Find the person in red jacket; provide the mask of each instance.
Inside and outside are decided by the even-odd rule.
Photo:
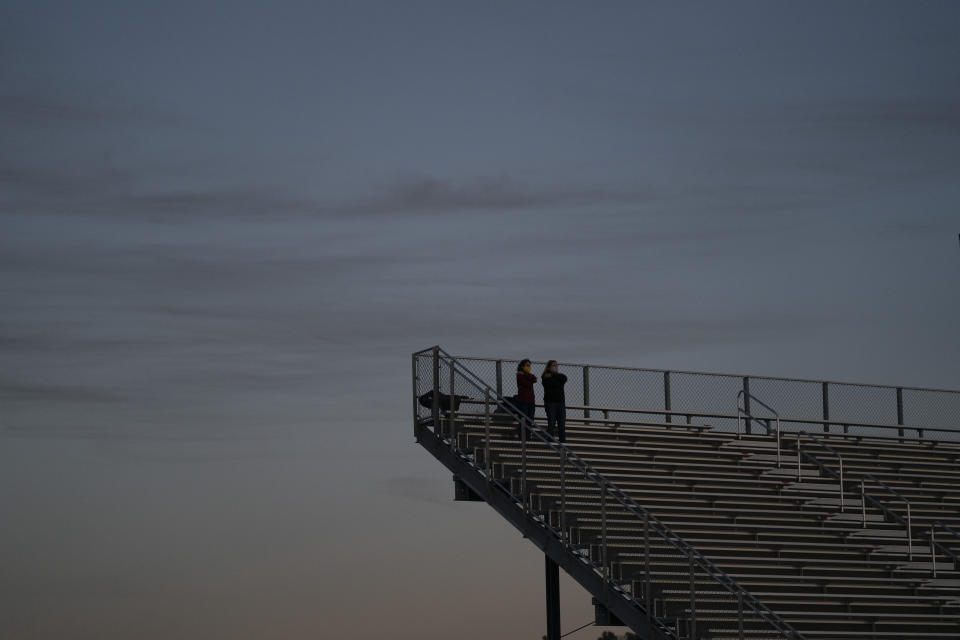
[[[534,420],[535,406],[534,384],[537,382],[537,377],[530,372],[532,367],[530,359],[523,359],[518,364],[516,377],[518,394],[515,404],[520,413],[526,416],[532,425]],[[518,425],[518,435],[520,434]]]

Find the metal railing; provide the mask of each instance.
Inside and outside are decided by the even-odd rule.
[[[797,444],[797,482],[801,482],[801,459],[805,456],[824,471],[836,478],[839,482],[839,505],[841,513],[845,511],[845,503],[844,494],[845,490],[843,457],[834,449],[822,441],[814,435],[806,432],[797,432],[796,436]],[[805,436],[827,451],[837,459],[839,464],[839,473],[834,472],[831,468],[823,464],[815,457],[807,452],[802,451],[801,437]]]
[[[960,391],[916,387],[850,383],[825,380],[611,366],[602,366],[563,361],[560,365],[569,378],[567,393],[568,404],[582,407],[583,417],[591,417],[593,406],[643,407],[670,423],[677,414],[714,418],[715,431],[734,431],[738,416],[729,412],[729,398],[741,390],[778,408],[784,431],[807,430],[818,427],[826,433],[847,435],[851,437],[874,436],[933,442],[960,440]],[[517,360],[471,357],[460,357],[482,375],[499,394],[508,395],[512,385],[504,380],[503,371],[515,365]],[[752,420],[745,421],[747,435],[751,433]],[[750,405],[745,397],[745,413],[750,413]]]
[[[690,607],[686,622],[686,633],[691,638],[697,637],[696,579],[701,573],[723,588],[737,604],[739,634],[743,639],[745,614],[784,637],[804,640],[804,636],[646,509],[580,457],[514,408],[502,394],[502,368],[496,367],[496,389],[461,363],[467,358],[454,358],[438,347],[413,354],[415,430],[429,424],[460,458],[482,474],[488,484],[495,484],[521,506],[530,519],[548,530],[570,554],[591,566],[602,579],[605,587],[644,611],[648,619],[668,637],[679,639],[679,621],[675,632],[667,622],[653,615],[651,597],[650,532],[678,552],[687,566],[690,584]],[[611,509],[616,509],[636,519],[638,530],[642,527],[645,544],[642,599],[611,576],[608,527]],[[599,544],[600,565],[595,562],[591,553],[583,554],[582,548],[574,544],[567,528],[567,482],[568,468],[594,486],[599,494],[601,513]],[[553,526],[550,518],[536,512],[531,503],[528,481],[528,452],[531,442],[556,454],[561,493],[558,528]],[[502,483],[495,477],[490,454],[491,407],[495,404],[499,411],[519,423],[521,452],[519,494],[515,494],[511,485]],[[463,383],[467,389],[483,398],[484,454],[482,464],[478,464],[474,455],[457,447],[456,426],[459,400],[457,382]],[[422,360],[429,362],[432,397],[429,419],[421,420],[418,399],[421,395],[419,368]],[[445,417],[440,405],[441,387],[441,371],[445,367],[449,373],[449,403]]]
[[[751,420],[764,421],[768,436],[770,431],[769,418],[752,416],[750,412],[749,403],[751,399],[772,413],[776,423],[775,433],[776,445],[776,465],[779,469],[781,465],[781,442],[780,417],[778,412],[755,396],[749,393],[745,388],[738,392],[737,399],[737,438],[741,438],[741,422],[744,417],[748,422]]]

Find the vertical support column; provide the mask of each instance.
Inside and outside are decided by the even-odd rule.
[[[434,433],[438,436],[441,436],[442,432],[440,425],[440,403],[439,396],[440,392],[439,373],[439,347],[435,346],[432,351],[432,371],[433,375],[432,386],[432,404],[431,408]]]
[[[903,390],[901,387],[897,387],[896,391],[897,409],[897,424],[901,425],[901,427],[898,431],[900,437],[902,441],[904,434],[904,430],[902,427],[904,424],[903,401]]]
[[[667,412],[672,410],[671,398],[670,375],[670,371],[664,371],[664,407]],[[668,423],[672,422],[672,417],[668,412],[665,416],[665,422]]]
[[[829,420],[830,416],[829,405],[829,388],[827,382],[822,382],[822,411],[824,420],[823,425],[823,432],[829,432]]]
[[[751,398],[750,393],[749,377],[745,376],[743,379],[744,401],[744,409],[746,414],[745,421],[745,432],[747,435],[751,434],[751,417],[750,419],[751,411],[750,402]]]
[[[545,553],[546,603],[547,627],[547,632],[546,636],[547,640],[560,640],[561,636],[560,623],[559,569],[557,564]]]
[[[589,370],[589,366],[582,366],[583,392],[583,403],[586,407],[590,405],[590,393]],[[590,418],[590,409],[584,409],[584,418]]]
[[[498,395],[502,397],[503,393],[502,366],[502,360],[497,359],[496,364],[496,391]]]

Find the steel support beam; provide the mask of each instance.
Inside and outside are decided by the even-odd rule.
[[[561,640],[559,580],[559,567],[549,556],[545,554],[545,583],[546,589],[547,640]]]
[[[604,579],[572,553],[541,523],[528,516],[520,504],[495,482],[488,485],[482,474],[460,457],[430,429],[423,429],[420,444],[451,471],[465,484],[570,576],[643,640],[666,640],[670,637],[657,627],[655,622],[647,618],[647,611],[633,604],[605,585]]]

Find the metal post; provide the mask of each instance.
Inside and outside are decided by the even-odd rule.
[[[829,432],[829,420],[830,416],[829,407],[829,398],[828,383],[823,381],[822,385],[822,389],[823,419],[824,417],[823,428],[823,432]]]
[[[560,613],[559,576],[559,570],[558,566],[549,556],[545,554],[546,607],[547,623],[547,632],[546,636],[547,640],[560,640],[561,636]]]
[[[896,391],[897,407],[897,415],[898,425],[904,425],[903,408],[903,390],[901,387],[897,387]],[[904,434],[904,429],[900,428],[898,431],[900,437],[903,438]]]
[[[566,497],[565,478],[566,456],[566,448],[561,446],[560,453],[560,462],[561,466],[560,479],[561,501],[560,522],[561,542],[565,542],[567,537],[566,526]]]
[[[801,482],[801,435],[799,431],[796,438],[797,440],[797,482]]]
[[[497,359],[496,364],[496,391],[498,396],[502,396],[503,392],[502,383],[502,360]]]
[[[742,590],[738,590],[738,634],[739,640],[744,640],[744,628],[743,605],[743,594]]]
[[[492,471],[492,465],[490,457],[490,428],[491,424],[490,405],[490,392],[489,388],[485,388],[484,393],[484,421],[485,433],[484,456],[484,464],[487,483],[489,485],[491,481]]]
[[[451,449],[457,449],[455,424],[456,422],[455,372],[454,361],[450,360],[448,364],[450,369],[450,380],[449,415],[449,427],[451,443]]]
[[[865,486],[865,482],[862,478],[860,483],[861,499],[862,521],[862,528],[866,529],[866,505]]]
[[[781,465],[781,449],[780,426],[780,420],[778,415],[776,421],[776,437],[777,459],[777,468],[779,469]]]
[[[644,522],[644,571],[645,575],[644,586],[644,599],[648,621],[648,624],[652,615],[652,604],[650,596],[650,555],[649,532],[649,513],[645,511],[643,520]]]
[[[589,366],[582,366],[583,392],[583,403],[585,407],[589,407],[590,403],[590,393],[589,370]],[[584,411],[584,418],[590,418],[590,412],[589,408],[585,408]]]
[[[696,596],[694,570],[694,558],[692,552],[688,551],[689,563],[690,597],[691,616],[690,619],[690,640],[696,640]]]
[[[749,377],[745,376],[743,379],[744,403],[744,411],[746,415],[745,424],[745,429],[747,435],[751,434],[751,421],[750,417],[751,412],[750,401],[750,394]]]
[[[524,513],[528,513],[527,486],[526,476],[527,474],[527,450],[526,446],[527,440],[527,419],[524,413],[520,418],[521,442],[521,455],[522,459],[521,472],[521,498],[523,505]]]
[[[935,525],[931,523],[930,534],[930,549],[931,559],[932,577],[936,579],[936,566],[935,543]]]
[[[416,442],[420,442],[420,428],[418,410],[418,385],[419,379],[417,375],[417,356],[415,353],[412,357],[412,369],[413,403],[412,405],[413,411],[414,433]]]
[[[840,479],[839,497],[840,501],[840,509],[841,513],[845,511],[844,496],[844,475],[843,462],[842,457],[838,456],[839,463]]]
[[[671,400],[670,371],[664,371],[664,402],[665,410],[669,412],[672,408]],[[668,412],[665,416],[665,423],[671,423],[671,416]]]
[[[909,501],[906,501],[907,515],[907,523],[908,545],[908,561],[912,561],[912,526],[911,507]]]
[[[607,562],[607,519],[606,496],[606,489],[604,485],[601,485],[601,499],[602,521],[602,537],[601,558],[603,570],[603,573],[605,580],[609,577],[609,568]]]
[[[431,406],[433,426],[436,435],[441,436],[442,434],[440,423],[439,392],[439,347],[434,347],[432,351],[432,364],[433,374],[432,389],[433,393]]]

